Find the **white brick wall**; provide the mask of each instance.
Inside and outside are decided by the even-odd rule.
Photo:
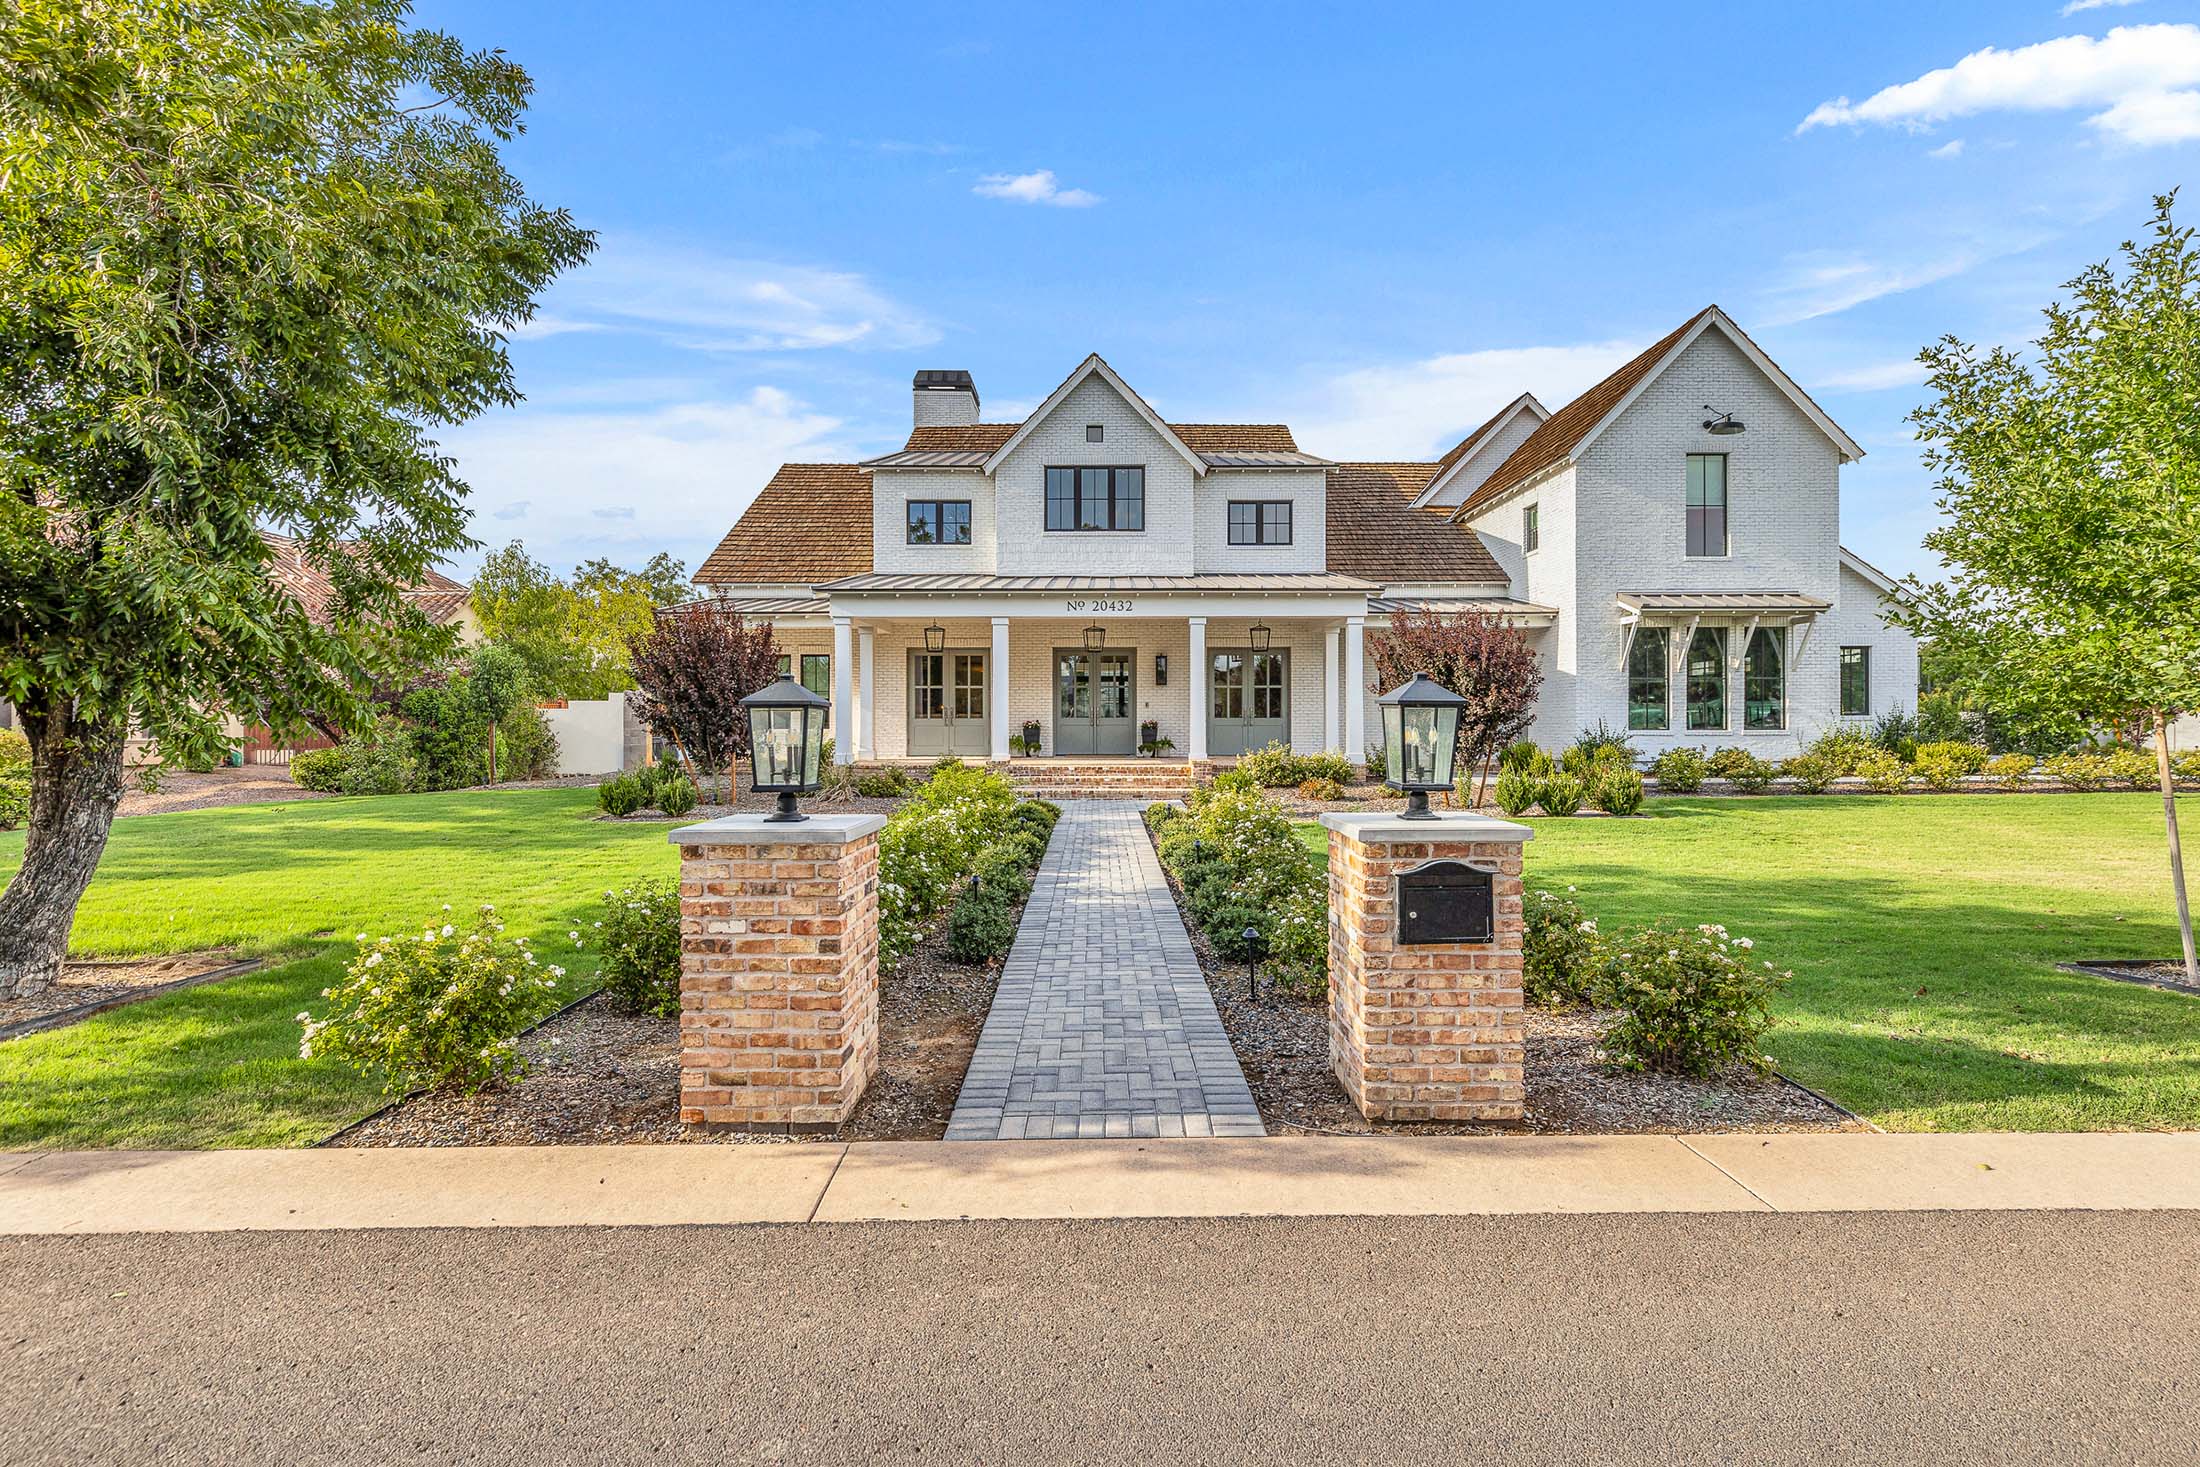
[[[1804,658],[1813,670],[1823,664],[1831,667],[1825,689],[1813,683],[1808,704],[1799,706],[1794,726],[1799,739],[1806,742],[1831,722],[1867,725],[1897,706],[1914,714],[1918,700],[1919,666],[1917,641],[1905,630],[1887,625],[1880,615],[1882,601],[1876,588],[1862,576],[1843,565],[1839,575],[1839,598],[1834,610],[1822,616],[1813,640],[1824,642],[1823,651],[1814,644]],[[1863,718],[1839,717],[1838,648],[1858,645],[1870,647],[1870,713]]]
[[[1574,628],[1587,615],[1578,599],[1580,541],[1575,470],[1566,469],[1484,511],[1471,522],[1511,581],[1512,597],[1560,610],[1556,627],[1530,633],[1542,661],[1545,675],[1529,737],[1546,744],[1569,742],[1577,730],[1577,690],[1580,650]],[[1531,554],[1523,549],[1524,513],[1531,504],[1539,509],[1539,548]]]
[[[1319,470],[1272,472],[1213,470],[1197,483],[1195,494],[1196,524],[1195,568],[1201,573],[1262,573],[1319,572],[1326,569],[1325,474]],[[1244,546],[1228,544],[1228,504],[1233,501],[1287,501],[1292,504],[1292,543],[1279,546]]]
[[[1529,411],[1518,412],[1490,438],[1477,448],[1470,460],[1431,500],[1432,504],[1454,506],[1463,503],[1543,421]]]
[[[880,469],[873,472],[874,572],[884,573],[995,574],[996,536],[994,485],[983,473]],[[967,546],[907,544],[906,505],[909,500],[969,501],[971,508],[971,543]]]
[[[994,475],[999,575],[1188,575],[1195,564],[1193,472],[1189,464],[1102,378],[1094,374],[1081,383],[1013,452]],[[1145,470],[1145,529],[1137,532],[1049,532],[1045,530],[1044,468],[1067,465],[1142,466]],[[1099,444],[1085,441],[1087,424],[1102,424],[1106,439]]]

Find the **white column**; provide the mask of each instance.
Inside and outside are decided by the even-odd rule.
[[[1009,651],[1009,618],[995,616],[991,621],[991,651],[988,660],[988,693],[991,716],[991,759],[1005,762],[1010,756],[1010,712],[1008,695]]]
[[[1364,760],[1367,746],[1365,723],[1366,690],[1364,664],[1364,617],[1347,617],[1343,633],[1344,673],[1342,692],[1345,708],[1345,757],[1356,766]]]
[[[1190,713],[1188,735],[1189,759],[1202,762],[1208,758],[1207,682],[1209,674],[1206,644],[1206,618],[1201,616],[1188,617],[1187,696]]]
[[[1322,748],[1324,752],[1338,752],[1342,742],[1339,731],[1341,708],[1341,676],[1340,669],[1342,628],[1333,626],[1324,629],[1322,642],[1324,653],[1323,681],[1325,694],[1325,719],[1323,727]]]
[[[831,724],[835,740],[835,762],[844,765],[853,763],[856,756],[852,699],[851,663],[852,641],[850,619],[843,617],[833,617]]]
[[[867,625],[858,630],[860,677],[858,728],[858,755],[866,760],[875,757],[875,630]]]

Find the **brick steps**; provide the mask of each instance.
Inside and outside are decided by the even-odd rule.
[[[1134,799],[1148,802],[1185,797],[1194,776],[1193,766],[1187,761],[1130,760],[1118,762],[1067,763],[1012,761],[1004,771],[1021,795],[1051,799]]]

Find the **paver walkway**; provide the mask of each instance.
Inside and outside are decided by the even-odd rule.
[[[1257,1109],[1232,1050],[1134,801],[1067,801],[1040,870],[946,1133],[947,1140],[1265,1135]]]

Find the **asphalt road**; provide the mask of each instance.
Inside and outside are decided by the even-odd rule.
[[[2200,1215],[2007,1213],[1047,1223],[0,1238],[0,1462],[1263,1462],[2182,1462],[2200,1458]]]

